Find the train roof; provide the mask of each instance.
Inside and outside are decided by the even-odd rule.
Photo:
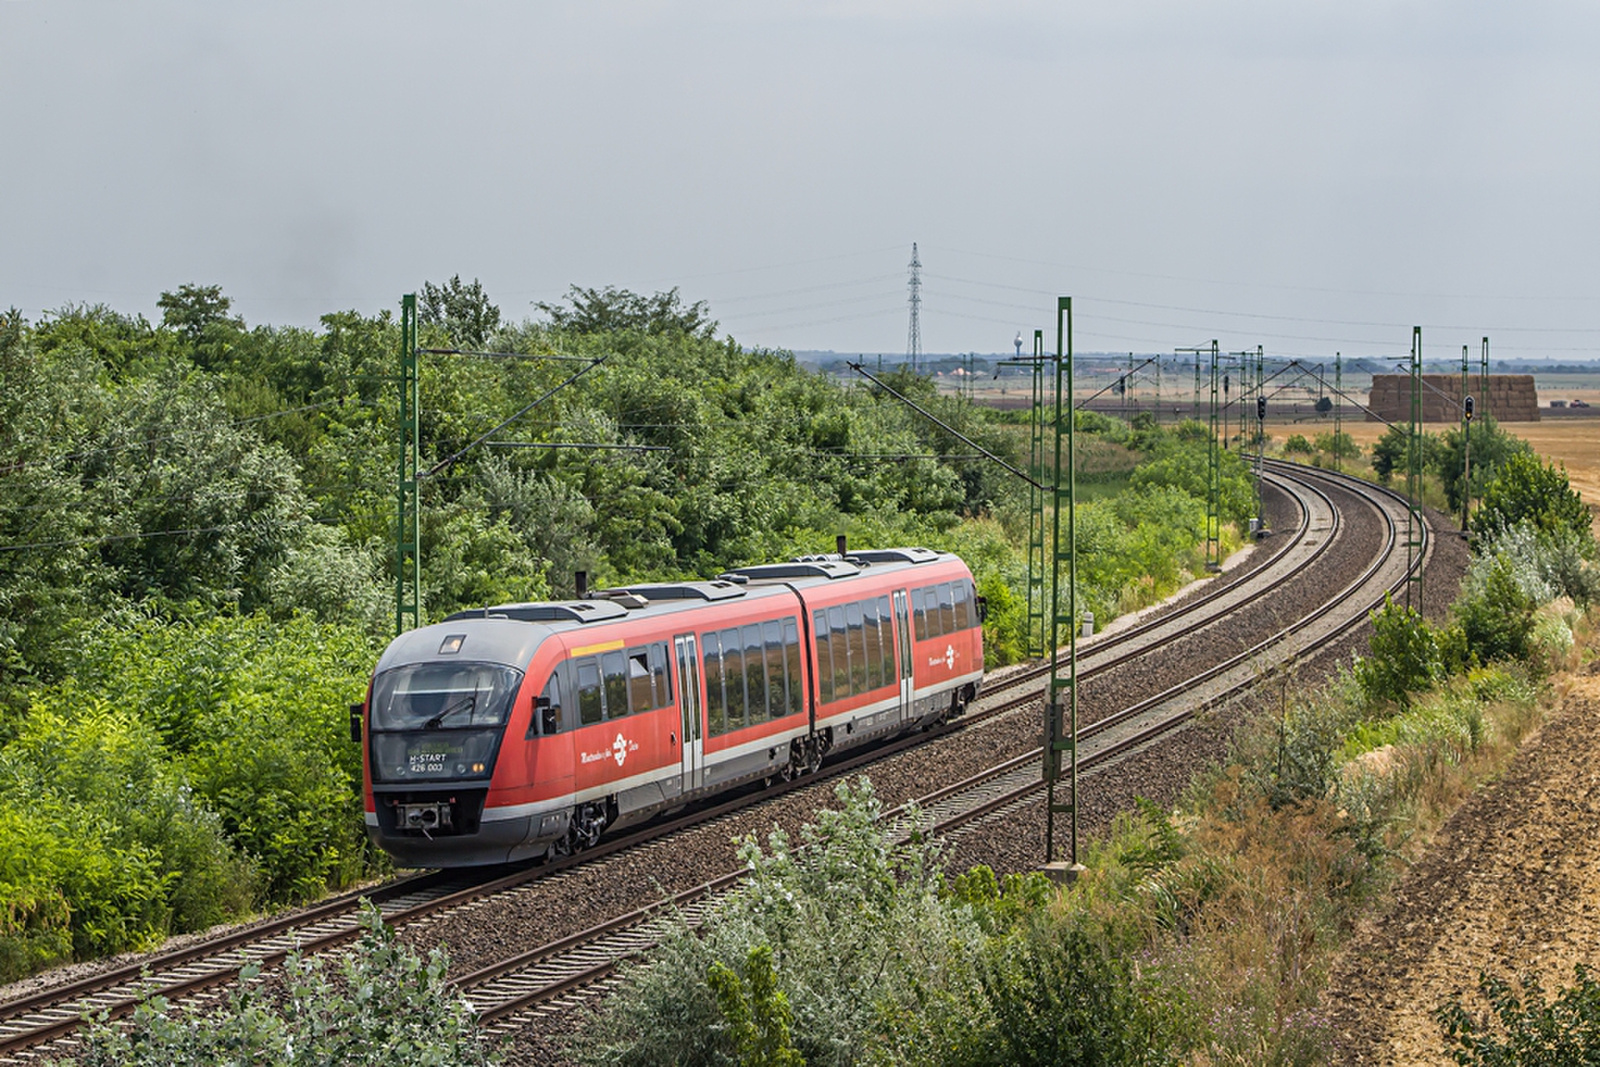
[[[447,655],[460,655],[463,660],[527,664],[540,643],[558,634],[579,632],[592,625],[692,611],[714,604],[781,596],[790,586],[812,589],[864,575],[876,576],[958,558],[954,555],[923,548],[897,548],[850,552],[846,555],[808,556],[784,562],[731,569],[713,580],[630,584],[598,591],[581,600],[511,603],[459,611],[439,622],[402,633],[390,644],[375,668],[379,671],[406,664],[434,662]],[[455,651],[446,651],[445,640],[459,637]]]

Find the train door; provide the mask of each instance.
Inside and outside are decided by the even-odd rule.
[[[690,633],[676,636],[674,641],[679,673],[679,699],[681,714],[681,732],[682,788],[686,794],[703,786],[704,764],[700,686],[695,634]]]
[[[914,716],[913,655],[907,593],[903,590],[896,590],[893,594],[896,638],[899,651],[899,676],[901,720],[908,723]]]

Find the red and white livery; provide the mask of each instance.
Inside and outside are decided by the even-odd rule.
[[[396,637],[377,665],[362,714],[367,828],[372,839],[405,866],[448,866],[494,864],[565,853],[590,845],[606,830],[754,780],[784,778],[814,770],[831,751],[930,724],[958,712],[976,696],[983,677],[982,609],[969,569],[957,556],[903,547],[735,569],[714,580],[628,586],[573,601],[504,605],[467,611]]]

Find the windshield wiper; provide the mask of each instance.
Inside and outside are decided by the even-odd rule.
[[[472,694],[463,697],[447,706],[436,715],[425,722],[422,728],[428,730],[440,728],[446,718],[463,711],[468,711],[474,708],[477,700],[479,691],[475,688]]]

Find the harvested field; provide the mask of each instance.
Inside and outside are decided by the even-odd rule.
[[[1508,432],[1526,441],[1546,460],[1565,464],[1571,485],[1594,510],[1600,509],[1600,418],[1548,419],[1537,423],[1508,423],[1503,426]],[[1289,434],[1300,433],[1309,438],[1317,433],[1332,432],[1332,422],[1274,423],[1268,420],[1267,431],[1275,443],[1281,444]],[[1387,429],[1383,424],[1345,419],[1342,429],[1367,453]],[[1425,425],[1427,432],[1441,432],[1454,426],[1440,423]],[[1600,538],[1600,513],[1596,513],[1595,534]]]

